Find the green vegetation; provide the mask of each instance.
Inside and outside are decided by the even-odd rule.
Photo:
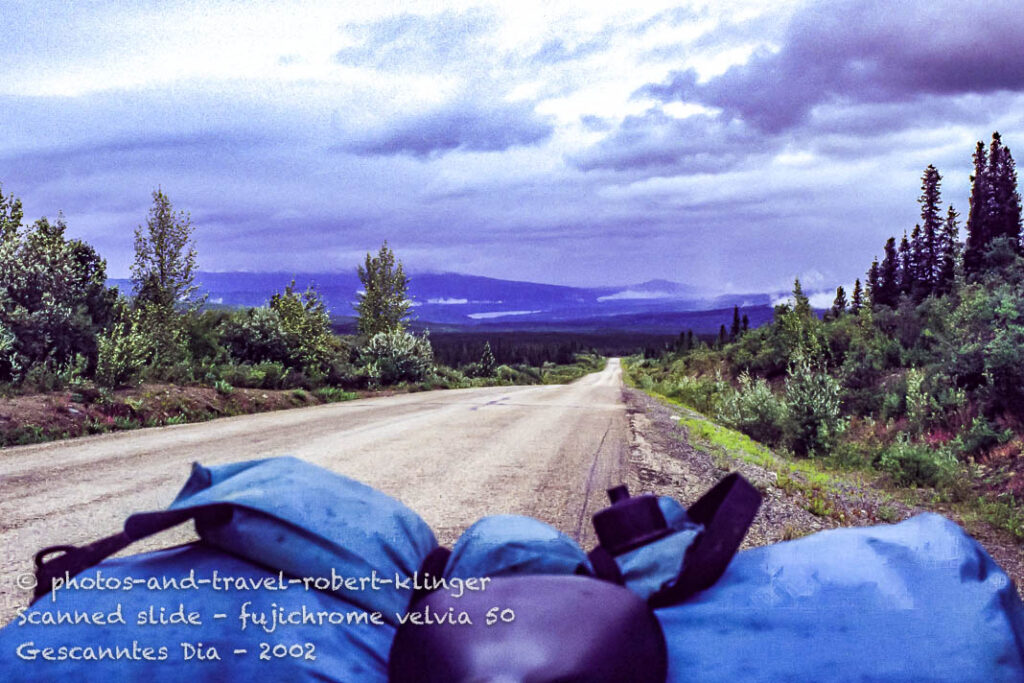
[[[67,238],[63,217],[52,222],[43,217],[26,227],[21,202],[0,192],[0,393],[7,396],[64,390],[91,408],[90,417],[52,428],[38,423],[11,427],[0,435],[0,444],[27,443],[83,432],[91,433],[192,420],[260,409],[260,397],[237,398],[236,390],[284,390],[290,405],[349,400],[360,390],[394,387],[415,389],[568,382],[603,366],[604,361],[579,344],[566,345],[564,338],[543,345],[497,342],[500,353],[528,351],[521,363],[497,358],[487,338],[472,361],[438,362],[427,330],[416,334],[407,330],[410,305],[404,268],[386,242],[357,269],[363,288],[355,308],[359,315],[358,335],[336,335],[323,299],[314,288],[297,292],[294,281],[262,306],[236,310],[208,309],[196,286],[197,253],[189,214],[175,210],[166,194],[157,189],[145,224],[136,227],[131,293],[106,287],[106,264],[89,244]],[[215,410],[202,407],[203,397],[194,396],[166,409],[155,396],[131,396],[118,403],[111,392],[133,392],[145,383],[211,387],[223,405]]]
[[[371,337],[379,333],[403,332],[411,304],[407,297],[408,278],[405,276],[403,267],[385,241],[375,257],[367,253],[364,265],[357,267],[357,272],[363,287],[356,308],[358,315],[358,329],[361,334]]]
[[[943,500],[968,504],[975,512],[1018,534],[1023,527],[1019,510],[1024,487],[1016,479],[1024,435],[1024,250],[1021,243],[1021,205],[1013,159],[997,133],[988,147],[977,146],[966,245],[960,242],[957,212],[951,207],[942,212],[939,172],[931,165],[924,171],[920,196],[921,222],[899,242],[891,237],[867,273],[865,289],[857,280],[851,298],[839,287],[832,307],[819,318],[797,280],[791,302],[776,306],[773,322],[756,330],[744,329],[737,309],[729,329],[724,325],[711,344],[682,334],[674,349],[655,357],[634,357],[627,366],[635,382],[644,389],[671,398],[790,457],[883,475],[896,487],[929,487]],[[722,441],[722,434],[686,424],[703,439]],[[973,464],[984,463],[984,476]],[[744,452],[739,443],[728,448]]]

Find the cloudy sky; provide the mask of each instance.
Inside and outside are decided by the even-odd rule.
[[[563,284],[620,284],[662,277],[733,292],[783,288],[797,275],[813,286],[832,287],[861,275],[888,236],[914,227],[922,169],[933,162],[943,175],[944,198],[966,214],[972,145],[998,129],[1012,150],[1024,143],[1024,13],[1010,0],[827,0],[816,2],[638,2],[343,2],[86,2],[0,0],[0,180],[5,194],[20,195],[30,218],[64,212],[71,233],[93,243],[107,259],[112,277],[128,273],[134,227],[143,220],[157,185],[193,217],[203,270],[347,270],[385,238],[412,270],[450,271]]]

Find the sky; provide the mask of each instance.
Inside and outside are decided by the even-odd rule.
[[[5,195],[20,196],[30,219],[64,213],[69,233],[94,245],[107,260],[110,277],[129,273],[135,227],[144,222],[157,187],[191,217],[203,271],[348,271],[386,239],[410,271],[454,272],[587,287],[669,279],[723,292],[782,291],[798,276],[810,290],[848,285],[863,274],[888,237],[911,230],[919,218],[920,177],[929,163],[943,174],[943,199],[966,216],[973,145],[998,129],[1012,151],[1024,141],[1024,15],[1015,2],[946,0],[763,2],[435,2],[143,1],[128,3],[0,0],[0,184]]]

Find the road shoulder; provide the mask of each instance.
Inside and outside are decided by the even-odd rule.
[[[685,409],[661,401],[637,389],[623,386],[623,399],[627,406],[629,426],[629,484],[632,491],[672,496],[688,506],[730,471],[738,471],[762,493],[763,504],[743,544],[747,548],[789,540],[830,528],[898,522],[928,510],[944,514],[967,528],[1015,582],[1024,597],[1024,550],[1010,535],[983,523],[966,524],[948,510],[909,504],[896,498],[855,474],[829,472],[827,482],[813,472],[774,456],[773,465],[761,466],[692,434],[683,422]],[[784,463],[781,477],[779,463]]]

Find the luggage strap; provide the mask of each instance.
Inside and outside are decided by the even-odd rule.
[[[723,479],[687,509],[687,515],[693,521],[704,526],[704,530],[686,551],[680,572],[676,578],[649,597],[648,602],[652,609],[682,603],[696,593],[712,586],[723,574],[734,556],[753,521],[761,504],[761,494],[739,473],[733,472]],[[599,544],[588,556],[598,578],[622,585],[624,581],[621,571],[612,554]]]
[[[139,513],[130,516],[125,522],[123,531],[83,546],[57,545],[42,548],[34,557],[36,585],[34,590],[33,601],[52,591],[55,579],[72,577],[92,567],[137,541],[190,520],[195,520],[197,528],[220,525],[229,522],[233,513],[233,506],[224,502],[184,509]]]

